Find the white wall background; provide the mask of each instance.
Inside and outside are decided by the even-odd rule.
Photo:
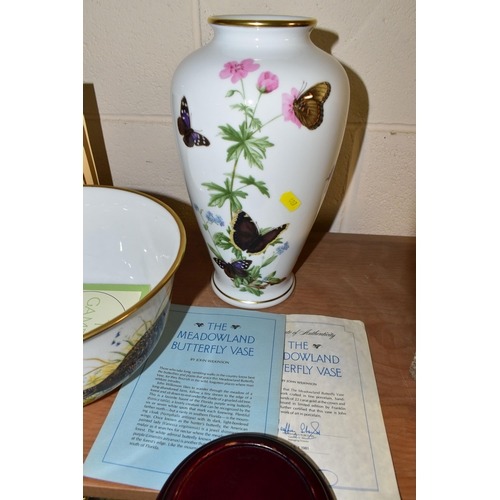
[[[317,220],[316,229],[335,232],[415,236],[416,93],[415,88],[415,0],[245,0],[84,0],[84,87],[93,91],[98,110],[86,109],[87,120],[99,122],[102,132],[106,158],[99,154],[97,159],[108,163],[114,185],[142,190],[157,195],[168,202],[185,218],[191,211],[175,145],[172,115],[170,107],[170,84],[173,72],[184,57],[211,39],[212,31],[206,20],[211,14],[283,14],[315,17],[319,24],[311,36],[314,43],[336,57],[346,69],[351,84],[351,102],[346,133],[333,179]]]

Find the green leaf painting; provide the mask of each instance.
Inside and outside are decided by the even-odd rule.
[[[280,113],[264,123],[258,116],[260,102],[279,87],[279,77],[268,71],[261,72],[255,86],[257,98],[248,98],[245,83],[249,75],[261,66],[252,59],[246,59],[240,62],[227,62],[219,74],[220,79],[229,79],[235,87],[228,90],[225,96],[237,122],[220,124],[218,137],[227,144],[225,161],[231,166],[221,179],[202,183],[209,196],[207,210],[193,204],[200,224],[207,233],[208,245],[216,265],[222,269],[227,277],[239,291],[258,297],[262,295],[267,287],[282,283],[286,278],[277,277],[273,265],[282,254],[289,249],[289,242],[284,240],[284,234],[289,226],[288,222],[276,228],[271,227],[259,229],[256,223],[244,209],[244,205],[251,198],[252,204],[259,204],[258,197],[271,198],[270,191],[265,181],[259,178],[259,173],[265,169],[268,150],[275,145],[263,131],[266,126],[281,116],[300,127],[292,105],[299,92],[294,88],[290,94],[283,94]],[[251,169],[255,169],[255,173],[250,174]]]

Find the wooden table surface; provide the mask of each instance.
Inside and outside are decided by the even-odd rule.
[[[366,329],[389,443],[402,500],[416,499],[416,383],[408,373],[416,348],[416,299],[415,294],[416,238],[312,232],[295,267],[296,287],[291,297],[283,303],[262,311],[283,314],[316,314],[363,321]],[[188,243],[185,257],[176,275],[173,291],[173,303],[209,307],[230,307],[213,293],[210,284],[212,266],[206,247],[198,230],[188,231]],[[85,496],[122,500],[152,500],[157,497],[156,491],[83,477],[83,492]],[[84,408],[83,446],[85,459],[117,394],[116,390]]]

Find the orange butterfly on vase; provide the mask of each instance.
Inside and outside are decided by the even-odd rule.
[[[323,105],[330,95],[331,89],[331,85],[326,81],[317,84],[304,91],[293,100],[293,111],[300,123],[310,130],[314,130],[322,124],[324,115]]]

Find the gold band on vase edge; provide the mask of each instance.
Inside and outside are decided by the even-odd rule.
[[[289,293],[295,284],[295,277],[292,273],[292,283],[288,289],[281,295],[272,299],[265,300],[261,301],[251,301],[239,299],[233,297],[223,292],[217,285],[214,278],[214,274],[212,274],[212,283],[217,289],[221,294],[233,301],[245,304],[255,304],[255,305],[267,303],[275,301],[281,298]]]
[[[227,16],[211,16],[207,19],[209,24],[228,26],[264,27],[311,27],[317,25],[317,20],[314,18],[302,17],[285,19],[285,17],[274,16],[276,17],[272,19],[257,18],[257,16],[253,19],[248,17],[242,16],[239,18]]]

